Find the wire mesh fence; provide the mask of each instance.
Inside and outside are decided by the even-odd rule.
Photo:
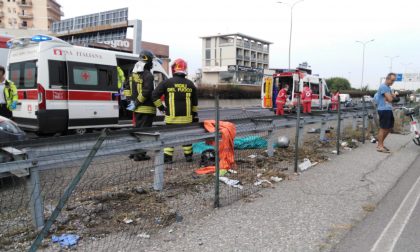
[[[307,159],[311,165],[329,160],[336,150],[338,121],[336,113],[330,113],[323,123],[318,116],[302,115],[302,125],[296,131],[293,114],[287,117],[267,118],[273,114],[268,110],[263,113],[256,111],[240,110],[235,113],[222,116],[220,126],[219,158],[229,165],[219,165],[219,179],[215,177],[216,166],[214,137],[203,137],[203,130],[190,131],[188,137],[182,134],[172,134],[170,140],[149,140],[151,148],[146,150],[150,160],[136,161],[129,157],[134,152],[125,148],[138,140],[128,136],[120,138],[108,137],[103,143],[62,210],[39,247],[39,251],[58,251],[63,246],[53,242],[56,236],[72,234],[77,235],[77,245],[74,249],[82,251],[139,251],[150,236],[177,223],[183,222],[187,219],[193,220],[212,210],[217,197],[221,206],[225,206],[250,195],[264,188],[271,188],[294,173],[295,145],[295,134],[299,133],[298,165],[304,164]],[[50,163],[33,163],[30,177],[21,177],[11,176],[0,180],[0,251],[26,251],[33,243],[35,238],[39,233],[39,229],[34,228],[34,212],[41,214],[42,224],[50,217],[72,180],[76,177],[88,153],[95,143],[81,141],[54,146],[44,145],[33,149],[30,154]],[[352,151],[362,140],[363,117],[360,111],[349,113],[343,113],[343,117],[339,145],[340,151]],[[157,164],[157,156],[163,154],[157,146],[174,143],[175,151],[172,164]],[[163,190],[155,190],[156,171],[159,166],[163,167]],[[193,144],[193,160],[186,160],[181,146],[187,143]],[[229,125],[224,123],[234,122],[235,135],[229,135]],[[282,137],[289,139],[288,146],[278,146]],[[212,168],[203,173],[197,172],[202,167]],[[364,137],[369,137],[372,133],[368,128]],[[115,149],[123,150],[116,154]]]

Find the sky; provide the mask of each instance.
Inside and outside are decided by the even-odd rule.
[[[400,56],[393,60],[393,71],[398,73],[409,72],[420,72],[420,1],[414,0],[305,0],[296,5],[293,10],[293,28],[291,62],[292,67],[307,60],[314,73],[318,73],[322,77],[343,77],[349,79],[353,87],[361,87],[362,63],[362,45],[355,40],[366,41],[374,39],[374,41],[366,45],[365,56],[365,84],[375,90],[378,86],[381,78],[390,71],[390,59],[384,56]],[[61,5],[66,18],[125,7],[129,7],[129,19],[140,19],[143,23],[142,37],[144,41],[166,44],[170,46],[170,59],[183,58],[188,61],[190,74],[201,68],[202,46],[200,36],[238,32],[273,42],[270,48],[270,68],[287,68],[290,24],[290,4],[296,0],[284,0],[284,3],[277,3],[278,0],[214,0],[210,1],[158,0],[120,0],[116,1],[102,0],[57,0]]]

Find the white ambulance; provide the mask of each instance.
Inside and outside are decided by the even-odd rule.
[[[272,109],[276,108],[276,98],[279,91],[287,84],[289,87],[288,94],[288,98],[285,109],[292,110],[296,107],[298,92],[303,91],[304,84],[308,83],[313,93],[312,96],[312,107],[322,109],[328,109],[331,102],[331,95],[325,80],[316,75],[312,75],[299,69],[295,71],[287,71],[275,73],[271,76],[264,77],[262,85],[261,94],[262,108]]]
[[[44,134],[59,133],[66,132],[70,130],[80,134],[84,133],[89,129],[111,127],[132,127],[132,113],[125,110],[125,106],[121,106],[121,98],[119,94],[117,72],[117,66],[121,67],[127,79],[138,60],[138,55],[113,51],[76,46],[54,37],[42,35],[37,36],[14,39],[8,42],[10,50],[8,60],[8,76],[17,86],[20,105],[13,113],[14,120],[21,128]],[[169,77],[159,62],[156,58],[154,64],[155,85]]]

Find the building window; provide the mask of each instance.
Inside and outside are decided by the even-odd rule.
[[[205,58],[206,60],[211,59],[211,50],[210,49],[206,49],[205,55],[206,53]]]
[[[27,21],[23,21],[22,24],[23,27],[27,27]]]
[[[210,48],[211,46],[211,38],[207,38],[206,41],[206,48]]]

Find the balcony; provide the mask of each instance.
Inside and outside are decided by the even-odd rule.
[[[237,40],[236,45],[236,46],[240,47],[244,47],[244,45],[243,41]]]
[[[64,16],[64,12],[60,10],[59,6],[58,8],[50,5],[48,5],[47,8],[48,10],[57,14],[57,15]]]
[[[245,61],[246,60],[250,60],[250,56],[244,56]]]
[[[19,29],[23,29],[34,28],[32,27],[34,26],[30,25],[19,24]]]
[[[236,58],[241,60],[245,57],[243,55],[239,54],[238,53]]]
[[[250,43],[245,41],[244,44],[245,49],[246,48],[250,48]]]
[[[20,7],[23,8],[28,8],[32,7],[32,2],[28,1],[19,1],[17,2]]]
[[[31,13],[27,14],[29,13],[22,14],[24,13],[19,13],[19,15],[18,16],[22,19],[33,19],[33,15]]]

